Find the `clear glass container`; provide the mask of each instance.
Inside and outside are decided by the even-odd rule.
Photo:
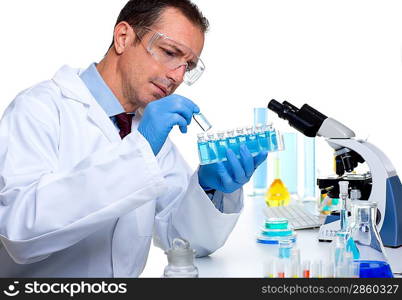
[[[254,132],[253,127],[247,127],[246,130],[246,144],[250,152],[253,156],[257,155],[259,152],[260,151],[257,137],[255,133]]]
[[[377,209],[377,203],[362,200],[352,201],[352,221],[350,225],[351,238],[353,241],[353,248],[355,245],[354,257],[360,266],[360,277],[373,278],[389,278],[393,276],[385,251],[381,238],[376,225]]]
[[[214,133],[208,133],[207,136],[208,138],[209,154],[210,163],[214,163],[219,161],[218,156],[218,151],[216,143],[216,138]]]
[[[197,135],[197,139],[198,151],[200,163],[202,165],[211,163],[210,162],[210,156],[209,144],[204,134],[202,133],[201,133]]]
[[[199,114],[193,114],[193,118],[195,121],[204,132],[205,132],[211,129],[212,127],[211,123],[210,123],[202,113],[197,113]]]
[[[185,240],[180,238],[173,239],[172,248],[166,251],[165,253],[168,259],[168,264],[164,271],[164,278],[198,278],[198,268],[194,264],[195,251],[191,248],[189,242]]]
[[[226,139],[229,150],[230,149],[234,152],[236,156],[240,157],[240,144],[239,144],[234,132],[234,130],[228,130],[226,133],[227,138]]]
[[[228,146],[227,143],[225,135],[226,134],[222,131],[218,132],[217,131],[216,149],[217,147],[218,159],[220,161],[226,161],[227,159],[226,154],[226,150]]]

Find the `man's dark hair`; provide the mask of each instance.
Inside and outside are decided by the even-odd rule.
[[[170,8],[174,8],[178,10],[191,22],[195,25],[198,26],[203,33],[207,32],[209,26],[209,22],[203,15],[197,6],[189,0],[130,0],[121,11],[117,20],[116,25],[124,21],[131,25],[136,30],[137,34],[141,35],[143,34],[140,29],[142,27],[150,27],[159,21],[160,18],[165,9]],[[114,42],[113,40],[111,47],[113,46]]]

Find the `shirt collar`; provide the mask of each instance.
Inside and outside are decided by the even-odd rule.
[[[103,109],[109,117],[110,117],[126,112],[122,106],[119,101],[104,81],[98,71],[96,67],[96,63],[92,63],[85,71],[81,73],[80,77],[90,91],[92,95],[98,103]]]

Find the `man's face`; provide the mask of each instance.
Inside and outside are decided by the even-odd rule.
[[[144,107],[150,102],[167,96],[173,93],[183,81],[185,66],[182,66],[175,69],[171,69],[157,60],[146,50],[147,44],[153,33],[148,31],[141,39],[144,42],[131,43],[119,58],[118,67],[122,81],[122,91],[124,97],[134,104]],[[162,13],[160,21],[151,26],[152,29],[169,37],[173,40],[191,49],[195,55],[200,56],[204,43],[204,35],[198,26],[194,25],[179,11],[172,8],[168,8]],[[137,38],[133,31],[131,31],[133,39]],[[187,63],[184,57],[183,63]]]

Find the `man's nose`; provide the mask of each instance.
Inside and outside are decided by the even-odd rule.
[[[173,70],[171,70],[167,73],[167,77],[173,81],[174,81],[175,84],[181,84],[183,81],[184,76],[186,69],[186,65],[182,65]]]

